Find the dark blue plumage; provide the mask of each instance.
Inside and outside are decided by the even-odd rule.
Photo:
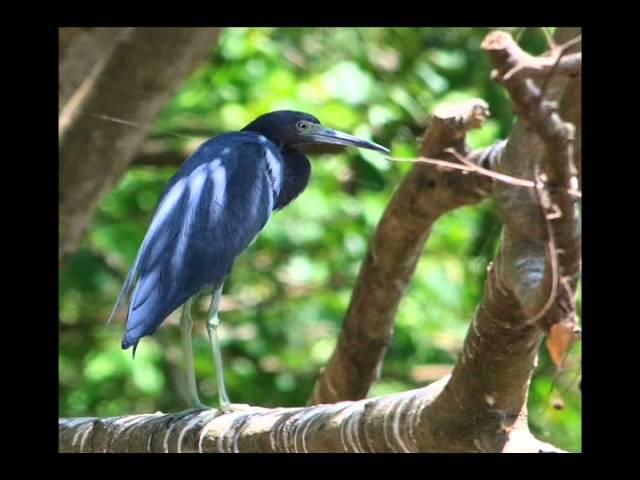
[[[274,209],[282,186],[283,159],[276,147],[263,136],[252,132],[225,134],[205,142],[182,166],[164,191],[132,272],[133,278],[139,278],[130,302],[126,331],[122,344],[123,349],[135,345],[141,337],[152,334],[166,317],[204,287],[213,287],[221,283],[237,256],[246,249],[266,223]]]
[[[122,348],[136,347],[141,338],[154,332],[168,315],[181,306],[185,305],[181,322],[187,363],[192,365],[191,338],[190,299],[205,289],[211,289],[214,293],[209,314],[208,328],[216,364],[221,402],[228,407],[228,400],[224,389],[219,347],[216,338],[218,302],[223,283],[235,260],[251,243],[274,212],[290,204],[307,186],[312,166],[301,150],[309,146],[321,144],[352,146],[387,152],[384,147],[322,126],[314,116],[298,112],[280,111],[260,116],[240,132],[223,134],[205,142],[183,164],[169,182],[162,195],[145,238],[119,296],[111,316],[129,300],[126,329],[122,342]],[[192,403],[200,406],[192,371],[188,380]]]

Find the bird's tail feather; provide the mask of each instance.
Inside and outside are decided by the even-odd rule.
[[[115,305],[106,323],[107,327],[109,326],[115,315],[120,309],[123,305],[127,303],[136,280],[137,274],[138,261],[137,258],[133,266],[130,270],[127,276],[124,284],[119,294]]]

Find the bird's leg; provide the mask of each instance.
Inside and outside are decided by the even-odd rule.
[[[222,362],[222,358],[219,340],[217,334],[217,328],[219,324],[219,319],[218,315],[219,303],[224,283],[222,283],[214,290],[209,311],[208,322],[207,327],[215,365],[219,404],[222,410],[229,410],[230,404],[224,384],[224,375]]]
[[[211,305],[209,310],[208,327],[208,331],[213,354],[216,372],[216,377],[218,389],[218,394],[220,409],[225,412],[233,410],[237,410],[249,407],[248,405],[238,404],[231,404],[226,391],[224,383],[224,375],[220,345],[217,334],[217,328],[219,324],[218,309],[224,282],[215,289],[212,298]]]
[[[180,323],[183,345],[183,351],[185,363],[185,371],[186,375],[191,409],[196,410],[210,408],[201,403],[198,395],[195,371],[193,358],[192,337],[192,332],[193,322],[191,316],[192,297],[183,306]]]

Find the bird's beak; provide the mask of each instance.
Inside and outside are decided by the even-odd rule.
[[[357,137],[338,131],[319,125],[313,125],[308,131],[304,133],[304,137],[309,138],[309,143],[338,145],[349,146],[377,151],[384,153],[390,153],[389,149],[375,143],[361,139]]]

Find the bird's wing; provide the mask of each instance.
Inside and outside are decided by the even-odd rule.
[[[206,143],[187,161],[170,182],[162,197],[134,264],[126,280],[116,306],[123,305],[133,288],[123,343],[123,349],[136,344],[142,336],[152,334],[169,314],[205,287],[219,284],[230,269],[236,257],[247,248],[269,219],[281,186],[282,160],[278,151],[270,142],[258,141],[256,135],[235,134],[225,142],[218,137]]]

